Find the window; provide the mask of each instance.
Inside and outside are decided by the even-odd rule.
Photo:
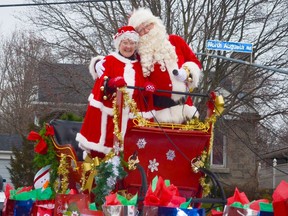
[[[211,154],[211,158],[210,162],[212,167],[219,168],[226,168],[226,157],[227,151],[226,153],[227,144],[227,140],[226,136],[220,133],[216,133],[215,131],[214,135],[214,139],[213,148]]]

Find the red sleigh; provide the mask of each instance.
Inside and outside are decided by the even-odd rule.
[[[218,103],[216,96],[207,95],[209,98],[207,109],[207,115],[204,122],[194,119],[188,124],[165,124],[149,123],[140,126],[136,125],[127,131],[123,140],[124,148],[124,160],[128,162],[129,168],[127,177],[122,181],[122,188],[134,194],[138,191],[139,197],[139,202],[141,202],[145,194],[148,185],[156,175],[170,180],[179,190],[182,196],[192,199],[192,204],[205,203],[210,203],[212,208],[214,204],[219,203],[225,205],[226,201],[225,194],[221,185],[215,175],[206,167],[210,155],[213,142],[213,128],[216,118],[217,109],[214,105]],[[80,179],[81,170],[79,161],[82,153],[75,140],[76,133],[79,132],[82,123],[59,120],[54,120],[49,123],[55,130],[54,142],[57,152],[63,146],[72,146],[73,159],[78,167],[70,172],[71,181],[77,183]],[[121,120],[121,111],[125,99],[122,92],[118,90],[117,97],[117,104],[118,116]],[[207,192],[207,187],[212,188],[208,197],[202,195]],[[206,183],[207,178],[210,179],[210,187]],[[115,137],[117,142],[117,135]]]

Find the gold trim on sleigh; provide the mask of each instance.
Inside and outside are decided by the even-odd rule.
[[[171,129],[178,129],[187,131],[189,130],[193,130],[205,132],[208,132],[211,126],[211,123],[215,123],[216,121],[216,117],[217,116],[213,115],[204,122],[200,121],[198,118],[194,118],[190,120],[185,124],[167,123],[162,123],[152,122],[147,120],[142,117],[133,119],[133,122],[135,126],[154,127],[166,128]]]

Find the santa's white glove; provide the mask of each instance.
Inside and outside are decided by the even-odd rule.
[[[99,78],[100,77],[101,77],[105,70],[105,66],[104,68],[103,63],[107,60],[104,59],[102,59],[96,63],[95,66],[95,70]]]
[[[181,68],[181,69],[176,70],[178,69],[173,70],[173,73],[176,79],[180,81],[185,81],[187,78],[187,73],[185,69]]]

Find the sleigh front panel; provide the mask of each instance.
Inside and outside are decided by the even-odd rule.
[[[182,196],[193,197],[197,197],[201,196],[201,188],[199,180],[202,175],[201,173],[194,173],[191,167],[191,160],[201,155],[202,151],[209,145],[211,134],[209,133],[197,131],[188,131],[169,129],[142,127],[135,127],[128,131],[127,132],[124,141],[124,159],[127,161],[131,155],[137,152],[139,160],[139,164],[144,168],[148,183],[149,184],[156,175],[168,180],[178,188]],[[138,170],[130,171],[124,181],[125,187],[137,189],[141,186],[141,176]]]

